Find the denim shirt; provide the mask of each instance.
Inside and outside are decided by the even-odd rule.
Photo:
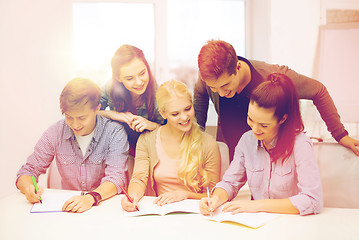
[[[263,199],[280,199],[289,198],[294,207],[298,209],[301,215],[312,214],[316,214],[320,212],[323,206],[322,188],[319,171],[315,158],[311,140],[303,133],[296,136],[293,153],[283,164],[279,161],[275,162],[271,161],[270,156],[262,144],[259,144],[252,131],[248,131],[242,137],[236,147],[233,161],[223,177],[223,180],[216,185],[216,188],[222,188],[227,192],[230,201],[236,196],[239,190],[247,181],[254,200]]]
[[[128,151],[129,147],[126,133],[123,126],[104,117],[97,115],[95,132],[92,140],[84,156],[73,132],[63,119],[59,121],[47,129],[37,143],[33,153],[29,156],[25,165],[23,165],[17,174],[17,179],[23,175],[33,175],[37,180],[40,174],[44,174],[55,157],[56,163],[61,177],[62,189],[71,190],[92,191],[105,181],[109,181],[116,185],[118,193],[121,193],[120,185],[125,186],[126,182],[126,178]]]

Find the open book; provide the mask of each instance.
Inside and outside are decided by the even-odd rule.
[[[222,210],[223,206],[222,206],[214,212],[213,216],[204,217],[207,219],[219,222],[232,222],[237,223],[253,228],[258,228],[262,226],[268,222],[275,219],[276,218],[282,214],[269,213],[265,212],[249,213],[241,213],[233,214],[230,212],[222,212]]]
[[[154,215],[161,215],[163,216],[170,213],[200,213],[199,204],[199,200],[189,199],[164,205],[163,206],[159,206],[153,203],[153,202],[155,198],[150,198],[152,199],[145,199],[148,201],[145,201],[141,200],[138,204],[139,211],[132,212],[128,212],[124,211],[124,215],[127,216],[133,216]]]
[[[51,191],[51,189],[45,189],[43,194],[41,196],[42,200],[42,204],[40,203],[35,203],[30,211],[31,213],[50,212],[62,212],[62,208],[65,202],[73,196],[77,195],[81,195],[81,191],[77,191],[61,190]]]

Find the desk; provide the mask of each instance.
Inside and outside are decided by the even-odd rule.
[[[252,240],[259,239],[289,239],[293,240],[322,239],[359,239],[359,209],[325,208],[321,214],[308,216],[290,215],[281,216],[258,229],[252,229],[233,224],[212,222],[204,219],[199,214],[182,214],[162,216],[127,217],[122,215],[121,199],[124,195],[118,195],[103,202],[99,205],[82,214],[67,213],[63,212],[57,213],[29,213],[32,205],[28,203],[24,195],[19,192],[0,200],[0,240],[12,240],[23,239],[27,240],[68,239],[164,239],[199,239],[209,240],[214,239],[218,240],[239,238]],[[49,191],[59,191],[53,189]]]

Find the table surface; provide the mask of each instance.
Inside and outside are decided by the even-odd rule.
[[[325,208],[321,214],[305,216],[293,215],[283,215],[257,229],[252,229],[241,225],[229,223],[221,223],[205,220],[200,214],[179,214],[159,216],[127,217],[123,215],[121,204],[122,195],[117,195],[84,213],[79,214],[62,212],[54,213],[29,213],[32,206],[26,199],[24,195],[19,192],[0,199],[0,240],[15,239],[37,240],[54,239],[181,239],[203,239],[207,240],[214,239],[220,240],[225,239],[232,239],[236,237],[248,237],[252,240],[257,239],[329,239],[359,239],[359,209],[331,208]],[[60,190],[48,189],[48,191],[58,191]],[[151,200],[149,196],[144,200]]]

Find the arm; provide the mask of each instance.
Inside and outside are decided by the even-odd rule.
[[[133,199],[133,203],[130,203],[126,197],[122,198],[121,204],[123,209],[126,211],[136,211],[136,207],[139,201],[143,196],[147,187],[150,169],[150,157],[148,147],[147,136],[148,138],[148,133],[140,135],[136,147],[136,152],[134,168],[132,176],[129,185],[128,189],[128,193]]]
[[[195,115],[197,122],[201,127],[203,129],[205,129],[205,127],[207,119],[208,108],[209,102],[209,96],[206,89],[206,85],[204,81],[199,77],[195,85],[194,90],[194,99],[193,104],[194,102]]]
[[[39,186],[39,191],[36,195],[34,186],[32,182],[31,176],[35,177],[37,181],[40,174],[44,174],[50,165],[54,158],[55,154],[55,141],[60,138],[57,134],[58,125],[53,125],[45,131],[35,146],[34,151],[28,158],[26,163],[20,169],[17,174],[16,185],[19,190],[24,194],[29,202],[33,203],[38,202],[39,196],[43,193],[43,189]]]
[[[105,169],[105,176],[101,180],[101,184],[97,188],[92,191],[100,194],[102,201],[111,197],[122,191],[121,190],[120,186],[126,186],[126,177],[125,173],[127,170],[127,166],[128,150],[129,146],[127,140],[127,136],[125,131],[123,127],[117,124],[112,123],[112,125],[109,125],[103,133],[107,138],[102,140],[109,144],[108,145],[105,157],[104,165]],[[74,212],[80,213],[88,210],[92,207],[95,202],[94,197],[88,194],[81,196],[75,196],[66,201],[63,207],[63,211]]]

